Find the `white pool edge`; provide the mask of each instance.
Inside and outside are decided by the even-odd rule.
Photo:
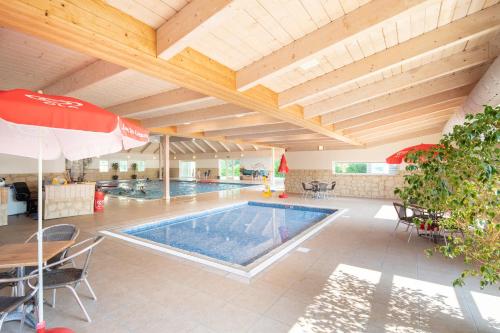
[[[339,209],[334,213],[285,243],[282,248],[278,247],[277,252],[259,263],[257,258],[255,267],[248,270],[239,269],[235,267],[232,267],[230,263],[224,264],[218,262],[214,260],[210,260],[195,254],[190,254],[176,250],[174,248],[163,245],[158,245],[153,242],[144,241],[125,235],[127,234],[104,230],[98,231],[102,234],[119,239],[151,249],[172,255],[198,263],[249,279],[255,276],[283,257],[306,240],[314,235],[339,217],[347,211],[347,209]],[[295,204],[291,205],[298,206],[318,208],[323,207]],[[266,256],[265,254],[262,258]]]

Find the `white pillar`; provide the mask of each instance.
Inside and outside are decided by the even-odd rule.
[[[270,179],[270,184],[273,185],[275,184],[275,174],[274,170],[275,166],[275,147],[271,148],[271,155],[272,153],[271,160],[271,166]]]
[[[162,150],[163,162],[160,166],[163,166],[163,172],[164,194],[164,198],[167,200],[171,199],[170,198],[170,194],[169,181],[170,177],[169,168],[170,170],[169,161],[169,144],[170,146],[169,140],[169,136],[166,135],[161,137],[161,141],[160,150]]]

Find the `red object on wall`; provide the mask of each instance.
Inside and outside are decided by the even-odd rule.
[[[289,167],[288,169],[286,158],[284,153],[281,158],[280,164],[278,170],[278,172],[285,174],[289,172]],[[288,195],[287,195],[284,190],[279,196],[279,198],[288,198]]]
[[[101,191],[97,190],[95,193],[94,202],[94,211],[96,212],[100,212],[104,210],[104,203],[105,193]]]

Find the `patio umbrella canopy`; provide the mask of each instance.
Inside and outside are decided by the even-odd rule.
[[[287,174],[289,171],[289,167],[288,169],[286,158],[284,153],[281,158],[280,164],[278,170],[278,172],[285,174]],[[279,196],[279,198],[288,198],[288,195],[287,195],[284,190]]]
[[[37,327],[38,331],[44,331],[45,327],[43,315],[42,234],[42,160],[52,160],[63,156],[70,160],[77,160],[116,152],[141,146],[149,141],[148,132],[132,122],[121,118],[110,112],[89,103],[70,97],[52,96],[21,89],[6,91],[0,91],[0,153],[33,158],[38,158],[38,287],[38,299],[39,323]]]
[[[437,145],[435,144],[419,144],[419,145],[408,147],[401,150],[386,158],[386,163],[391,164],[401,164],[409,153],[420,151],[427,151],[433,148],[437,147]]]

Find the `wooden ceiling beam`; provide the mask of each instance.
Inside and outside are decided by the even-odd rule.
[[[439,125],[424,129],[410,130],[402,134],[399,133],[395,134],[390,134],[381,138],[377,138],[369,140],[366,145],[367,148],[381,145],[388,144],[403,140],[435,134],[441,133],[442,131],[443,125],[439,124]]]
[[[386,121],[378,123],[374,122],[366,125],[347,130],[345,132],[354,136],[361,135],[368,133],[373,133],[377,132],[383,133],[387,130],[391,130],[392,128],[397,127],[416,125],[426,122],[438,121],[444,117],[446,119],[450,117],[457,108],[456,107],[452,108],[449,108],[426,114],[419,115],[410,117],[402,117],[395,121]]]
[[[212,27],[231,15],[226,9],[233,0],[193,0],[186,5],[172,17],[167,20],[164,24],[157,29],[157,53],[159,57],[166,59],[170,58],[187,47],[190,42],[204,34]]]
[[[176,85],[262,113],[330,137],[357,145],[361,143],[333,131],[331,126],[322,126],[318,119],[305,120],[300,107],[280,109],[277,102],[277,95],[269,91],[265,92],[261,89],[239,92],[236,88],[236,76],[235,72],[192,49],[187,48],[167,61],[157,56],[155,30],[136,19],[101,1],[80,0],[76,3],[69,0],[49,1],[12,0],[0,2],[0,25],[23,32],[73,50],[164,80]]]
[[[478,67],[460,72],[454,73],[445,77],[434,80],[430,82],[419,84],[393,94],[381,96],[367,101],[362,102],[352,106],[320,116],[324,124],[331,124],[385,109],[397,106],[402,104],[421,99],[435,94],[441,92],[473,84],[477,82],[488,68],[487,64],[483,64]]]
[[[206,149],[204,148],[200,145],[194,140],[193,139],[192,143],[194,146],[198,148],[201,152],[206,153]]]
[[[176,142],[170,142],[171,147],[172,146],[183,154],[185,154],[186,153],[184,149],[180,147],[179,146]]]
[[[232,151],[228,148],[228,147],[224,142],[218,141],[219,144],[228,152]]]
[[[272,132],[262,133],[248,134],[240,135],[226,136],[226,138],[231,139],[251,140],[255,139],[259,139],[265,137],[275,136],[279,136],[283,137],[299,135],[304,134],[311,134],[312,132],[308,130],[304,129],[298,129],[294,130],[286,131]]]
[[[209,142],[211,141],[205,140],[202,141],[211,149],[216,153],[219,151]]]
[[[43,88],[42,90],[44,94],[55,95],[70,95],[81,89],[82,89],[121,73],[127,70],[127,68],[101,60],[97,60],[91,64],[58,80]]]
[[[108,107],[110,108],[107,109],[120,116],[135,116],[147,112],[177,106],[184,106],[212,98],[203,94],[184,88],[175,89],[128,102]]]
[[[180,125],[186,123],[202,122],[211,120],[229,118],[237,116],[249,114],[254,112],[236,105],[230,104],[223,104],[201,109],[193,110],[156,117],[148,118],[141,120],[142,125],[147,128],[161,127],[163,126]]]
[[[145,145],[144,146],[140,151],[141,155],[142,154],[151,146],[152,142],[149,142]]]
[[[449,117],[448,118],[439,122],[433,121],[429,123],[424,123],[416,124],[412,126],[405,126],[397,128],[393,128],[384,132],[367,133],[359,136],[368,142],[373,141],[379,139],[400,135],[413,131],[424,130],[426,129],[439,127],[442,130]]]
[[[236,77],[237,89],[245,90],[268,79],[289,71],[302,63],[318,58],[329,52],[339,43],[347,41],[362,32],[396,17],[401,14],[424,3],[424,0],[411,0],[407,1],[393,0],[375,0],[348,13],[296,40],[238,71]]]
[[[279,104],[281,108],[327,92],[357,80],[392,67],[412,58],[423,55],[441,48],[449,47],[457,44],[468,38],[479,37],[492,32],[500,28],[500,17],[498,13],[500,9],[500,3],[433,30],[377,53],[308,81],[284,91],[279,94]]]
[[[312,140],[321,139],[325,138],[325,137],[315,133],[310,133],[308,134],[302,134],[290,136],[276,136],[264,137],[254,140],[256,142],[264,142],[269,143],[274,142],[293,141],[297,141]]]
[[[189,151],[194,154],[195,152],[194,148],[193,150],[188,144],[187,145],[185,141],[179,141],[179,143]]]
[[[483,63],[491,59],[488,50],[488,44],[477,49],[461,52],[439,60],[424,65],[388,78],[353,90],[343,94],[332,97],[304,107],[304,113],[305,119],[335,111],[375,98],[397,92],[415,85],[427,82]]]
[[[279,132],[293,130],[301,129],[301,128],[292,124],[286,123],[276,123],[278,124],[261,125],[245,127],[230,129],[221,130],[206,132],[207,135],[224,136],[229,136],[244,135],[262,133],[275,132]]]
[[[282,121],[276,118],[263,115],[250,115],[245,117],[230,119],[224,119],[216,121],[209,121],[187,125],[183,125],[177,126],[177,130],[179,134],[185,133],[204,132],[210,137],[214,137],[210,133],[210,131],[214,131],[237,128],[252,126],[257,126],[269,124],[274,124],[279,123]]]
[[[393,119],[404,116],[407,114],[423,114],[448,108],[461,106],[466,97],[474,87],[474,85],[469,85],[460,88],[449,90],[420,99],[371,113],[358,117],[335,123],[335,129],[341,131],[350,128],[354,128],[358,126],[362,126],[377,121],[383,121],[387,119]]]

